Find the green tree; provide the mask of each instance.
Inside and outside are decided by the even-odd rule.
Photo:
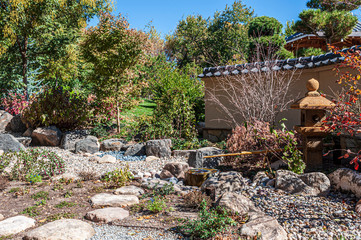
[[[285,37],[291,36],[292,35],[296,33],[295,27],[295,23],[293,19],[292,21],[288,21],[286,22],[285,31],[284,33]]]
[[[260,61],[271,60],[275,58],[289,58],[293,56],[290,52],[284,49],[285,39],[282,33],[282,25],[279,21],[274,18],[265,16],[255,18],[250,22],[248,30],[248,35],[250,39],[249,56],[249,61]]]
[[[144,71],[147,75],[146,77],[153,99],[157,105],[153,116],[148,123],[143,134],[143,138],[147,139],[156,138],[160,138],[175,137],[179,138],[192,139],[196,136],[195,125],[196,121],[204,116],[204,90],[202,82],[197,77],[197,69],[194,64],[189,64],[181,69],[175,67],[175,63],[167,61],[165,55],[160,55],[153,58],[151,64],[147,65]]]
[[[311,0],[305,5],[309,8],[318,9],[322,9],[320,10],[324,11],[343,10],[350,11],[357,9],[361,4],[361,0]]]
[[[241,3],[243,1],[235,1],[230,8],[228,5],[222,12],[216,12],[213,19],[210,20],[210,25],[208,29],[209,33],[208,48],[207,46],[209,57],[208,55],[209,62],[213,65],[221,65],[244,62],[247,60],[249,41],[247,33],[248,29],[248,25],[254,17],[254,10]]]
[[[130,29],[127,20],[120,15],[116,18],[109,13],[102,13],[99,22],[97,26],[89,28],[85,33],[84,39],[81,44],[81,49],[84,59],[88,62],[92,64],[93,70],[89,78],[90,83],[93,85],[97,95],[100,99],[112,98],[116,105],[118,132],[120,131],[120,111],[129,100],[127,98],[133,90],[134,84],[131,77],[131,70],[141,59],[145,51],[145,45],[147,38],[146,34],[140,31],[134,29]]]
[[[253,17],[255,11],[241,3],[243,1],[236,1],[230,6],[226,6],[225,10],[215,13],[213,18],[204,19],[201,15],[193,16],[188,16],[179,22],[174,33],[166,37],[166,51],[168,56],[177,62],[177,66],[182,68],[191,63],[195,63],[200,66],[204,67],[218,65],[222,65],[236,61],[244,61],[248,52],[248,35],[247,37],[248,24]]]
[[[109,8],[108,0],[88,0],[78,1],[56,0],[1,0],[0,5],[0,55],[9,51],[10,56],[16,54],[20,56],[22,83],[27,92],[28,82],[29,64],[38,60],[34,57],[54,55],[53,59],[58,59],[62,51],[58,50],[63,48],[72,40],[67,33],[71,33],[76,29],[84,27],[87,21],[101,10]]]
[[[194,62],[199,65],[203,65],[206,60],[206,45],[208,37],[208,21],[199,15],[196,16],[188,16],[184,19],[179,22],[175,31],[172,35],[166,35],[166,51],[172,60],[176,61],[179,67],[183,67],[190,63]]]
[[[331,44],[338,41],[347,36],[351,33],[353,28],[356,24],[358,20],[356,16],[353,16],[350,10],[353,10],[353,8],[346,4],[339,4],[339,1],[329,0],[323,1],[315,0],[311,0],[306,4],[313,9],[303,10],[299,15],[300,20],[297,21],[295,25],[295,29],[300,32],[305,33],[314,34],[320,38],[324,38],[327,44]],[[355,4],[360,5],[360,1],[353,1]]]

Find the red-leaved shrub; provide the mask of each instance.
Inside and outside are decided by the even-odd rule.
[[[227,148],[229,152],[234,153],[238,153],[243,151],[247,151],[268,150],[269,152],[267,155],[270,161],[282,158],[282,152],[274,150],[282,148],[286,146],[290,140],[298,140],[297,137],[288,131],[276,129],[271,128],[269,123],[256,120],[251,123],[246,123],[242,126],[238,126],[233,130],[231,135],[227,142]],[[249,160],[253,160],[256,162],[264,159],[267,154],[259,154],[255,155],[246,155],[240,158]]]
[[[26,94],[25,93],[21,94],[14,92],[9,92],[7,96],[1,99],[1,105],[6,109],[4,110],[13,115],[17,115],[22,113],[23,110],[27,107],[29,103],[26,98]]]

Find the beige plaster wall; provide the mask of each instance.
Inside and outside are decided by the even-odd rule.
[[[335,71],[331,70],[335,67],[331,65],[312,69],[301,70],[298,80],[294,82],[290,89],[289,94],[296,100],[303,97],[307,91],[306,88],[306,82],[311,78],[317,79],[320,83],[319,91],[325,94],[329,99],[333,99],[334,93],[332,92],[338,92],[341,90],[341,86],[336,83],[337,78]],[[224,110],[220,106],[209,100],[210,96],[208,90],[211,89],[216,89],[216,95],[221,102],[230,109],[235,109],[222,95],[225,94],[217,86],[223,82],[222,77],[212,77],[210,78],[203,78],[206,90],[205,97],[205,125],[206,129],[230,129],[234,127]],[[290,109],[283,112],[278,115],[277,120],[284,118],[289,120],[285,123],[289,129],[293,129],[293,126],[300,124],[300,110],[292,110]],[[236,119],[239,119],[238,123],[242,124],[244,120],[240,117],[236,115]]]

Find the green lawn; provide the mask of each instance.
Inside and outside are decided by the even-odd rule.
[[[147,99],[142,99],[142,101],[139,105],[132,109],[124,111],[125,112],[121,113],[122,123],[126,124],[132,121],[138,117],[145,116],[150,116],[153,114],[154,108],[156,107],[156,103],[155,105],[154,101]]]

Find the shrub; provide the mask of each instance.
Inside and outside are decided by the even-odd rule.
[[[147,205],[146,208],[150,211],[154,213],[158,213],[164,211],[167,207],[167,206],[163,198],[158,196],[154,197],[149,200]]]
[[[4,106],[5,110],[6,111],[11,114],[13,115],[17,115],[22,113],[23,110],[27,107],[29,103],[26,98],[26,94],[25,93],[21,94],[14,92],[9,92],[5,97],[1,99],[1,105]]]
[[[32,99],[31,104],[24,110],[23,119],[34,128],[41,126],[47,126],[54,125],[63,130],[72,130],[85,124],[89,117],[89,107],[87,103],[87,99],[79,93],[70,90],[64,87],[58,86],[59,87],[47,88]]]
[[[269,123],[256,120],[251,123],[245,123],[244,126],[238,126],[232,131],[232,135],[227,142],[227,149],[232,153],[236,153],[246,151],[268,150],[269,154],[261,154],[238,157],[245,160],[258,162],[258,163],[266,157],[272,161],[275,160],[282,159],[286,160],[289,165],[289,169],[298,173],[303,173],[304,165],[300,151],[297,149],[298,139],[292,131],[287,131],[285,125],[281,123],[282,129],[280,130],[272,129]],[[283,152],[275,151],[276,149],[280,149],[285,148]]]
[[[114,188],[123,186],[132,179],[133,179],[133,175],[129,170],[129,166],[127,166],[123,169],[117,169],[113,171],[106,173],[102,178],[103,181],[107,183],[108,187],[114,187]]]
[[[186,207],[195,208],[197,209],[201,207],[201,203],[204,201],[206,202],[207,206],[211,206],[212,202],[211,198],[203,193],[199,191],[194,191],[187,193],[184,197],[184,202]]]
[[[225,230],[230,226],[236,225],[236,223],[233,219],[229,217],[227,212],[223,209],[219,208],[215,209],[207,209],[207,204],[205,200],[203,200],[200,207],[199,218],[195,220],[188,221],[183,225],[179,227],[184,232],[191,235],[191,239],[195,239],[199,238],[204,239],[208,239],[213,237],[217,234]]]
[[[57,174],[60,174],[64,172],[64,160],[55,153],[46,150],[34,149],[30,149],[28,150],[22,150],[18,152],[8,152],[4,154],[0,157],[0,166],[7,166],[12,161],[12,169],[10,173],[10,178],[13,180],[29,180],[29,176],[37,176],[39,175],[43,178],[49,178]]]

